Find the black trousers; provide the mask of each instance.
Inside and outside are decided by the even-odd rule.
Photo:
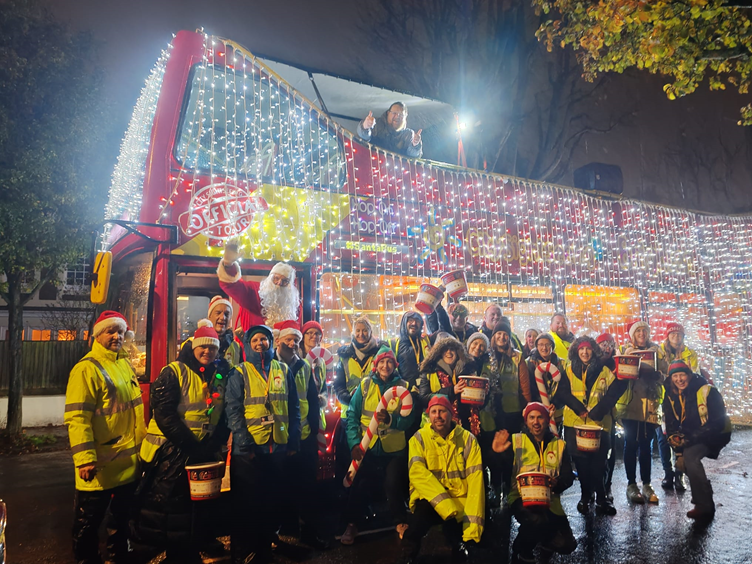
[[[286,505],[289,508],[292,518],[300,521],[302,536],[314,534],[318,532],[319,505],[317,476],[318,468],[318,444],[316,435],[311,435],[301,442],[301,450],[293,456],[288,456],[283,462],[285,470],[285,483],[289,486],[285,488],[287,494]],[[290,521],[286,519],[286,524]]]
[[[283,475],[286,451],[268,454],[257,454],[252,458],[248,455],[233,454],[231,461],[231,496],[233,519],[231,531],[231,545],[233,561],[242,561],[252,553],[267,555],[271,554],[271,546],[280,524],[284,489],[291,487],[281,479]]]
[[[513,544],[513,554],[521,554],[529,559],[536,546],[540,543],[544,551],[555,552],[561,554],[570,554],[576,549],[577,543],[566,516],[556,515],[546,508],[534,509],[524,508],[520,498],[512,506],[512,512],[520,525],[518,533]]]
[[[565,427],[565,435],[566,447],[575,465],[580,483],[582,499],[589,499],[592,494],[596,494],[598,501],[603,501],[605,493],[605,480],[606,466],[610,445],[610,433],[601,430],[600,450],[596,452],[586,452],[578,450],[576,443],[575,430],[571,427]]]
[[[404,523],[406,519],[406,509],[405,502],[408,491],[407,450],[399,455],[386,455],[376,456],[369,450],[363,459],[350,489],[345,516],[348,523],[356,523],[363,514],[368,503],[371,491],[378,486],[383,487],[387,498],[391,518],[394,524]]]
[[[127,544],[129,529],[128,524],[133,496],[138,483],[134,482],[107,490],[97,491],[84,491],[76,490],[74,503],[75,511],[73,530],[73,551],[76,561],[80,564],[97,564],[101,562],[98,531],[103,521],[107,518],[107,560],[117,562],[125,559],[128,552]]]
[[[624,419],[622,423],[625,431],[624,458],[624,465],[629,485],[636,483],[636,472],[637,462],[639,459],[641,480],[643,484],[650,484],[651,479],[652,459],[651,445],[655,434],[656,424],[628,419]]]
[[[444,521],[426,499],[421,499],[416,502],[413,512],[408,521],[409,525],[401,541],[402,550],[404,557],[417,557],[419,553],[422,539],[434,525],[442,525],[444,535],[448,543],[454,548],[462,541],[462,524],[453,518]]]

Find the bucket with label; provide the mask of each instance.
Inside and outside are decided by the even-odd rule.
[[[430,315],[441,301],[444,295],[441,289],[431,284],[426,283],[421,285],[416,299],[415,308],[422,313],[426,315]]]
[[[634,355],[615,355],[614,360],[616,365],[615,372],[616,377],[621,380],[633,380],[638,378],[639,372],[640,356]]]
[[[521,499],[524,507],[548,507],[550,504],[550,481],[549,477],[546,473],[538,472],[525,472],[517,475],[517,483]]]
[[[466,381],[466,386],[461,395],[461,403],[469,405],[482,407],[484,405],[489,383],[488,378],[475,376],[463,376],[459,379]]]
[[[646,350],[644,351],[633,351],[631,355],[639,356],[641,364],[646,364],[650,366],[655,370],[657,363],[657,351]]]
[[[443,285],[446,289],[448,296],[456,301],[461,297],[468,293],[468,287],[465,270],[455,270],[444,274],[440,278]]]
[[[211,500],[220,497],[222,480],[225,472],[225,461],[220,461],[186,466],[186,471],[188,475],[191,499],[195,501]]]
[[[574,427],[576,435],[576,445],[579,451],[586,452],[597,452],[600,448],[601,433],[603,428],[597,425],[579,425]]]

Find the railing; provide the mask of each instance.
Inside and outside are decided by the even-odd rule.
[[[30,395],[53,394],[60,394],[65,392],[70,370],[89,350],[88,343],[84,341],[35,341],[22,343],[22,357],[24,380],[24,393]],[[10,343],[3,340],[0,344],[0,396],[6,396],[8,392],[10,372]]]

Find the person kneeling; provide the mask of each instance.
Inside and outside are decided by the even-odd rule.
[[[503,453],[508,462],[513,457],[512,482],[508,500],[514,515],[520,525],[518,534],[514,542],[512,563],[535,562],[534,549],[540,542],[542,559],[547,562],[554,552],[561,554],[569,554],[575,550],[577,544],[560,501],[560,494],[571,486],[574,480],[570,458],[565,449],[565,442],[554,435],[549,428],[550,420],[549,409],[539,402],[530,402],[524,410],[525,431],[511,436],[505,429],[496,433],[492,447],[495,452]],[[516,476],[527,472],[540,472],[548,475],[551,490],[549,507],[524,506]]]
[[[452,406],[447,396],[437,395],[429,401],[428,414],[430,424],[417,432],[409,441],[409,458],[410,506],[412,517],[402,539],[403,559],[408,563],[415,562],[420,550],[421,539],[434,524],[442,524],[445,536],[452,546],[453,561],[464,561],[468,555],[465,543],[480,542],[484,527],[485,499],[481,454],[479,446],[474,436],[452,420]]]

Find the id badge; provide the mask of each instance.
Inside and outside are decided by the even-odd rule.
[[[274,416],[272,415],[269,415],[261,417],[261,425],[265,426],[272,425],[274,422]]]

